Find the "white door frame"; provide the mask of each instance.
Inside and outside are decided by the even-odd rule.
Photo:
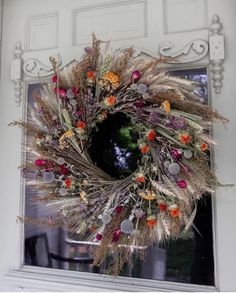
[[[25,88],[28,82],[35,82],[31,71],[41,67],[47,70],[42,64],[36,62],[35,68],[31,57],[37,58],[37,52],[23,52],[20,42],[15,51],[11,74],[12,84],[10,84],[9,70],[10,56],[9,50],[14,51],[14,44],[18,39],[23,42],[23,37],[28,38],[23,32],[22,26],[25,16],[31,13],[30,9],[22,10],[23,15],[18,31],[16,26],[9,25],[12,33],[16,29],[16,36],[8,37],[7,24],[12,23],[6,21],[3,36],[2,53],[4,57],[1,66],[0,129],[2,139],[1,144],[3,150],[0,154],[1,161],[6,165],[6,170],[12,174],[5,175],[5,168],[0,168],[1,179],[6,180],[6,184],[0,191],[0,224],[1,235],[6,234],[7,242],[3,238],[0,243],[0,283],[11,284],[18,290],[75,291],[82,290],[110,291],[115,290],[144,291],[212,291],[216,290],[227,291],[236,291],[236,256],[235,252],[236,236],[235,230],[236,214],[236,205],[235,188],[228,190],[219,188],[213,201],[215,259],[216,287],[210,287],[187,284],[119,277],[115,279],[111,277],[93,274],[23,266],[22,258],[23,252],[23,231],[21,225],[15,225],[14,215],[20,215],[23,210],[24,199],[22,195],[19,206],[19,189],[18,174],[16,170],[20,155],[17,150],[17,142],[20,138],[19,131],[7,128],[7,123],[11,122],[11,117],[17,118],[21,116],[21,108],[15,108],[14,93],[16,101],[19,105],[26,95]],[[236,100],[234,96],[236,70],[235,61],[236,31],[235,14],[236,4],[235,0],[191,0],[190,3],[205,3],[207,18],[197,30],[193,31],[189,30],[185,35],[172,32],[162,36],[164,40],[174,40],[174,45],[164,43],[159,49],[164,53],[175,56],[182,61],[190,58],[184,67],[208,67],[209,72],[214,69],[209,80],[210,95],[213,107],[217,109],[230,120],[227,131],[220,125],[214,126],[214,133],[220,144],[215,147],[216,174],[223,183],[235,183],[236,159],[235,152],[236,140],[235,136],[236,122],[235,116]],[[186,0],[105,0],[71,0],[76,7],[76,11],[81,9],[80,4],[91,5],[109,7],[114,4],[117,8],[122,2],[125,6],[135,2],[138,6],[149,3],[186,3]],[[207,19],[215,14],[220,15],[225,29],[227,58],[225,59],[224,84],[222,89],[223,71],[223,62],[222,37],[219,37],[221,26],[216,17],[213,22],[210,34],[206,29]],[[158,35],[154,35],[154,31],[163,19],[156,20],[158,11],[151,10],[151,20],[147,23],[150,30],[150,23],[155,23],[150,32],[152,52],[156,52],[155,42],[158,42]],[[14,5],[19,8],[19,1],[0,0],[0,13],[2,1],[8,7],[5,19],[10,19],[13,11],[15,18],[18,12]],[[70,38],[65,34],[65,30],[71,27],[71,22],[63,31],[63,37],[67,37],[58,46],[64,54],[68,47],[64,43],[69,44]],[[131,40],[145,48],[145,37],[140,29],[140,39]],[[45,56],[54,50],[40,51],[44,59],[38,61],[46,60]],[[64,0],[50,0],[56,7],[56,3],[68,3]],[[79,51],[75,46],[70,48],[71,57],[74,53]],[[67,12],[69,18],[72,9],[65,12],[60,10],[63,18]],[[184,39],[186,43],[185,49],[178,49]],[[47,8],[40,7],[40,13],[47,13]],[[194,41],[191,47],[188,41],[192,41],[191,36]],[[21,247],[17,244],[21,236]],[[3,250],[12,245],[13,249]],[[217,38],[210,38],[214,33]],[[188,22],[183,26],[188,28]],[[12,175],[14,180],[9,180]],[[28,61],[29,66],[25,68]],[[32,1],[28,1],[31,6]],[[210,55],[208,50],[210,45]],[[5,159],[8,155],[10,159]],[[3,274],[6,281],[4,283]],[[199,35],[202,39],[198,39]]]
[[[215,291],[218,287],[217,262],[217,246],[215,234],[216,230],[215,207],[215,201],[213,198],[213,228],[214,250],[215,276],[215,287],[171,282],[122,277],[113,278],[113,277],[96,274],[65,271],[28,266],[23,265],[24,237],[24,226],[20,224],[21,246],[21,253],[19,269],[13,270],[8,273],[6,277],[9,282],[14,286],[40,290],[59,291],[63,291],[68,290],[72,291],[83,290],[92,290],[96,288],[96,291],[104,290],[113,291],[121,290],[128,291],[171,291],[175,290],[182,291]],[[172,42],[165,42],[160,45],[159,52],[162,56],[174,57],[181,61],[181,64],[168,64],[172,68],[180,69],[201,68],[207,68],[208,76],[212,78],[212,87],[216,93],[220,92],[222,86],[223,72],[224,46],[223,42],[224,38],[220,33],[222,25],[218,16],[214,16],[210,28],[209,41],[200,39],[192,40],[182,48],[176,51]],[[14,52],[14,56],[11,66],[11,78],[13,82],[15,91],[15,100],[16,106],[24,105],[22,117],[25,117],[27,90],[28,85],[38,81],[37,75],[46,78],[53,73],[52,69],[45,65],[39,60],[35,58],[24,58],[25,54],[23,50],[20,42],[17,42]],[[24,181],[22,178],[21,187],[21,197],[20,216],[24,214],[25,191],[24,186]],[[211,83],[209,79],[208,89],[210,99],[211,93]],[[137,49],[137,53],[151,55],[150,53],[142,52]],[[212,165],[214,165],[213,155],[212,157]],[[220,38],[221,43],[217,42]],[[209,72],[213,70],[212,75]]]

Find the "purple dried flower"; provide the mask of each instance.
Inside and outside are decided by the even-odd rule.
[[[83,111],[80,110],[76,112],[76,116],[79,117],[81,117],[83,115]]]
[[[137,108],[136,113],[137,120],[142,120],[143,116],[143,110],[141,108]]]
[[[136,209],[135,211],[134,209],[134,214],[138,219],[143,217],[145,214],[145,212],[141,209]]]
[[[150,112],[149,116],[149,120],[152,125],[156,125],[160,123],[160,117],[158,113],[154,111]]]
[[[168,121],[166,123],[167,126],[173,129],[178,130],[176,129],[186,130],[187,128],[187,123],[186,119],[182,117],[170,116],[168,119]]]
[[[84,50],[87,54],[92,55],[94,54],[94,49],[91,47],[85,47]]]
[[[48,130],[48,134],[54,134],[55,130],[55,128],[49,128]]]

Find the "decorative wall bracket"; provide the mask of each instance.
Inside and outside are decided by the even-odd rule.
[[[178,63],[185,64],[193,63],[203,59],[209,52],[209,56],[211,68],[212,75],[213,87],[215,89],[215,93],[219,94],[223,85],[223,73],[224,52],[224,36],[220,32],[223,28],[222,24],[218,15],[214,15],[210,26],[209,30],[211,34],[209,37],[209,42],[205,40],[197,39],[190,42],[187,45],[180,49],[176,50],[174,44],[170,42],[162,42],[159,48],[159,53],[161,56],[174,58],[171,60],[167,60],[167,63],[178,64]]]
[[[180,63],[184,64],[191,63],[198,61],[202,59],[207,55],[208,51],[208,42],[204,40],[198,39],[197,39],[190,42],[185,46],[179,50],[175,50],[175,46],[173,43],[169,42],[165,42],[161,43],[159,49],[159,53],[161,56],[174,58],[172,59],[174,60],[169,60],[166,62],[171,63]]]
[[[15,97],[15,102],[18,107],[21,105],[22,96],[23,82],[26,78],[34,78],[47,77],[53,74],[53,70],[51,66],[48,66],[44,64],[39,60],[35,58],[31,58],[24,60],[23,60],[22,56],[24,52],[22,48],[21,42],[17,41],[14,51],[14,56],[12,61],[11,62],[11,74],[10,72],[12,82],[14,83]],[[58,55],[57,60],[58,58],[58,66],[60,67],[62,63],[60,56]]]
[[[37,78],[41,77],[45,77],[49,76],[53,74],[53,71],[52,66],[48,66],[44,64],[39,60],[35,58],[30,58],[25,61],[23,65],[23,73],[28,77]],[[61,63],[61,58],[59,54],[58,57],[58,65],[60,66],[62,62]]]

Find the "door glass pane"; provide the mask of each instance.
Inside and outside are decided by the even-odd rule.
[[[126,265],[123,269],[121,275],[125,276],[158,280],[209,285],[214,285],[214,267],[213,248],[212,225],[212,204],[210,194],[198,202],[198,209],[194,224],[196,229],[188,233],[184,238],[169,242],[159,247],[153,246],[147,249],[145,260],[140,260],[133,252],[133,267]],[[26,192],[25,213],[26,217],[37,219],[34,221],[45,221],[39,225],[34,225],[29,219],[25,224],[25,256],[24,261],[26,265],[46,267],[85,272],[101,273],[105,273],[109,262],[108,258],[101,268],[91,267],[91,263],[93,262],[92,253],[97,244],[85,242],[80,239],[79,235],[71,235],[62,228],[55,226],[53,228],[48,226],[53,220],[50,214],[46,214],[45,210],[36,205],[33,199],[35,195],[32,191],[30,185],[26,185]],[[175,71],[174,74],[200,82],[201,84],[197,90],[202,99],[202,103],[208,104],[207,79],[207,74],[206,69],[193,69],[187,70]],[[40,95],[40,84],[33,84],[28,86],[28,102],[29,106],[33,104],[32,94],[36,92]],[[29,183],[38,174],[25,174]],[[28,156],[27,160],[32,159]]]

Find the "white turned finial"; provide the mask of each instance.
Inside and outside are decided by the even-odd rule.
[[[14,85],[15,97],[15,102],[18,107],[19,107],[21,103],[22,87],[23,89],[22,82],[22,58],[23,51],[22,47],[21,42],[18,41],[15,46],[15,48],[13,52],[14,56],[13,60],[11,62],[11,79]]]
[[[212,22],[209,28],[210,33],[211,31],[211,36],[209,37],[210,57],[211,71],[212,75],[213,87],[215,89],[215,93],[218,94],[221,92],[221,88],[223,87],[223,73],[224,69],[223,64],[225,55],[224,42],[224,36],[220,33],[223,28],[223,26],[218,15],[214,15],[212,18]]]
[[[214,15],[212,18],[212,22],[210,26],[210,31],[211,31],[213,35],[217,35],[221,33],[220,32],[223,28],[223,26],[218,15]]]

